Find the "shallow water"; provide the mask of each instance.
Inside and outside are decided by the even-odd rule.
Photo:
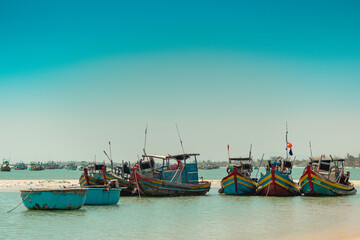
[[[33,171],[25,170],[13,170],[10,172],[0,172],[0,180],[56,180],[75,179],[79,179],[80,175],[81,175],[82,171],[77,170],[56,169],[56,170]],[[206,170],[199,169],[199,177],[203,177],[204,179],[211,180],[220,180],[227,175],[225,168],[218,168],[220,169]],[[354,169],[345,169],[351,171],[351,179],[356,180],[360,180],[360,169],[358,168]],[[302,168],[294,168],[292,173],[293,179],[298,180],[302,174],[304,169]],[[265,172],[265,168],[261,168],[258,174],[258,178],[260,178],[260,172]],[[257,171],[258,170],[254,169],[252,177],[256,176]]]
[[[5,212],[16,206],[21,200],[19,192],[0,192],[0,239],[125,239],[286,239],[318,237],[330,232],[331,237],[326,239],[338,239],[346,234],[354,235],[357,231],[357,223],[360,219],[360,195],[341,197],[266,197],[254,196],[244,197],[219,195],[216,189],[212,189],[207,196],[191,197],[160,198],[144,197],[141,200],[137,197],[121,197],[118,205],[108,206],[86,206],[79,210],[71,211],[34,211],[28,210],[22,205],[11,213]]]

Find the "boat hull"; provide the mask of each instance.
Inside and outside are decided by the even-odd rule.
[[[121,191],[121,196],[133,196],[134,189],[136,188],[136,184],[126,180],[122,179],[114,174],[108,173],[110,172],[105,172],[105,177],[107,181],[116,180],[118,181],[119,185],[119,187],[126,188]],[[104,185],[104,181],[102,176],[99,175],[98,177],[90,176],[88,176],[90,186],[95,185]],[[84,174],[82,174],[79,180],[80,185],[81,187],[85,187],[87,184]]]
[[[309,166],[301,177],[299,181],[299,185],[303,194],[307,196],[335,196],[354,195],[357,191],[352,184],[346,185],[334,182],[313,171],[312,171]]]
[[[41,189],[21,190],[21,196],[23,200],[23,204],[29,209],[34,210],[73,210],[81,208],[84,205],[86,196],[87,189],[82,189],[79,188],[75,189]]]
[[[118,203],[120,197],[121,189],[115,188],[110,188],[99,187],[95,188],[86,188],[88,189],[84,205],[113,205]]]
[[[197,184],[185,184],[167,181],[155,179],[156,178],[150,178],[136,172],[135,173],[135,178],[138,184],[139,189],[141,193],[150,196],[185,196],[204,195],[210,190],[211,184],[210,182],[200,182]]]
[[[292,179],[291,179],[287,176],[274,169],[272,169],[269,171],[259,180],[256,192],[257,192],[258,195],[269,196],[296,196],[301,194],[300,190],[297,184],[294,183]]]
[[[0,170],[3,171],[5,171],[10,172],[11,170],[12,169],[8,166],[2,166]]]
[[[227,195],[254,195],[256,190],[256,182],[248,178],[246,178],[239,173],[234,171],[222,179],[221,184],[222,192]]]

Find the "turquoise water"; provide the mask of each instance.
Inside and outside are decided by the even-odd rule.
[[[248,197],[218,195],[217,189],[212,189],[207,196],[167,198],[153,198],[121,197],[119,203],[113,206],[86,206],[79,210],[73,211],[34,211],[28,210],[22,205],[11,213],[5,212],[16,206],[21,200],[19,192],[0,192],[0,239],[27,239],[31,240],[54,239],[172,239],[305,239],[321,237],[328,233],[333,237],[325,239],[338,239],[345,234],[352,235],[356,233],[360,219],[360,195],[344,197],[287,197],[283,198],[254,196]]]
[[[32,171],[24,170],[13,170],[10,172],[0,172],[0,180],[24,180],[28,179],[31,180],[52,180],[75,179],[79,179],[80,175],[81,175],[82,171],[77,170],[55,169],[57,170]],[[227,175],[225,168],[218,168],[220,169],[206,170],[199,170],[199,177],[203,176],[204,179],[213,180],[220,180]],[[356,180],[360,180],[360,169],[358,168],[354,169],[345,169],[351,171],[351,179]],[[303,168],[293,168],[293,179],[298,180],[303,172]],[[261,168],[257,178],[260,178],[260,172],[265,172],[265,168]],[[257,170],[255,169],[252,176],[255,177]]]

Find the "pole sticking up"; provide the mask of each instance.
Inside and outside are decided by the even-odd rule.
[[[144,145],[143,152],[146,158],[147,157],[149,159],[147,156],[146,151],[147,135],[147,130],[148,126],[146,123],[145,136],[144,141]]]
[[[181,146],[184,156],[184,161],[185,159],[185,153],[182,140],[180,134],[178,127],[177,123],[176,125],[175,123],[177,131],[179,139]]]
[[[251,159],[252,145],[251,143],[250,148],[249,155],[249,159]]]
[[[258,170],[255,177],[256,179],[258,174],[263,161],[264,155],[265,154],[263,154],[259,165]]]
[[[145,134],[144,145],[144,153],[146,149],[147,133],[148,124],[146,124]]]
[[[288,159],[288,143],[287,145],[288,141],[288,125],[286,121],[286,159]]]
[[[231,163],[230,159],[229,148],[229,144],[227,145],[228,159],[229,163]]]
[[[113,172],[113,168],[114,170],[113,165],[112,154],[111,147],[111,143],[109,140],[109,145],[110,155],[111,169],[112,173]]]
[[[311,141],[309,141],[309,145],[310,149],[311,158],[313,158],[312,150]]]

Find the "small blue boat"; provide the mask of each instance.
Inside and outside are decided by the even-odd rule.
[[[67,188],[63,189],[37,189],[21,190],[21,196],[23,200],[23,204],[29,209],[34,210],[71,210],[80,209],[84,205],[87,191],[87,189],[83,188]]]
[[[121,189],[119,188],[108,188],[107,186],[101,185],[103,186],[92,186],[87,187],[88,191],[87,192],[85,201],[84,205],[113,205],[118,203],[120,197]]]

